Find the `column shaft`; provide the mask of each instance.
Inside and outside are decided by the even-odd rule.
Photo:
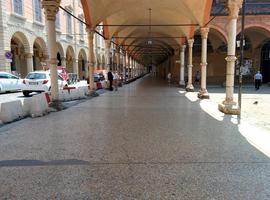
[[[209,95],[207,89],[206,89],[207,65],[207,41],[209,30],[209,28],[205,27],[203,28],[201,28],[202,44],[201,62],[201,88],[198,94],[198,97],[202,99],[209,99]]]
[[[194,39],[189,39],[191,40],[188,40],[189,51],[189,55],[188,70],[188,84],[186,88],[187,91],[194,91],[194,87],[192,83],[192,74],[193,62],[192,58],[193,60],[193,47]]]
[[[179,81],[180,86],[185,86],[185,82],[184,78],[185,74],[184,67],[185,69],[185,51],[186,45],[182,45],[180,56],[180,63],[181,61],[180,70],[180,83]]]
[[[34,54],[30,53],[26,55],[27,63],[27,71],[28,73],[34,71],[33,62],[33,55]]]
[[[94,32],[91,30],[87,30],[88,32],[88,42],[89,64],[88,68],[89,78],[89,86],[90,92],[93,92],[95,90],[94,83],[94,67],[95,63],[94,58],[94,44],[93,46]]]
[[[242,4],[243,0],[228,0],[229,15],[228,32],[228,45],[227,56],[225,60],[227,61],[226,80],[226,96],[225,101],[224,101],[220,104],[219,105],[219,110],[224,113],[227,114],[240,114],[240,110],[238,106],[236,106],[236,101],[235,103],[233,98],[234,90],[234,76],[236,56],[235,57],[237,26],[237,20],[240,8],[242,7]]]

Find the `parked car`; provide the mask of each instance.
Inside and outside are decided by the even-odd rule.
[[[35,92],[39,92],[50,91],[51,88],[50,71],[33,71],[35,72],[30,72],[22,82],[23,83],[21,88],[24,95],[25,96],[29,96],[30,93]],[[58,74],[58,84],[59,88],[62,88],[67,85],[67,81],[65,80]]]
[[[22,80],[18,77],[12,74],[5,72],[0,72],[0,93],[5,92],[13,91],[17,91],[21,89]]]

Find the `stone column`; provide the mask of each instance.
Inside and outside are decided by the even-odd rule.
[[[66,67],[66,59],[67,58],[63,57],[61,59],[61,65],[65,67]]]
[[[186,91],[192,92],[194,91],[194,87],[192,83],[192,76],[193,60],[193,49],[194,39],[189,39],[188,41],[189,53],[188,68],[188,83],[186,89]]]
[[[89,86],[90,94],[91,96],[94,92],[95,94],[94,79],[94,68],[95,64],[94,55],[94,47],[93,43],[94,35],[94,31],[90,29],[87,29],[88,35],[88,44],[89,62],[88,71],[89,77],[88,75],[89,82]]]
[[[58,12],[61,0],[43,0],[42,3],[42,7],[43,7],[47,22],[48,44],[48,48],[50,64],[50,68],[51,88],[51,94],[52,102],[58,102],[59,98],[58,78],[57,67],[58,60],[57,59],[57,51],[56,40],[55,23],[56,13]]]
[[[116,51],[116,66],[117,64],[116,70],[118,73],[119,75],[120,71],[120,51],[118,48]]]
[[[202,45],[201,62],[201,89],[200,89],[198,94],[198,98],[203,99],[209,99],[209,95],[207,90],[206,87],[207,68],[207,41],[209,30],[209,28],[208,27],[205,27],[201,28]]]
[[[110,57],[110,48],[111,44],[110,40],[105,40],[105,60],[106,64],[105,62],[107,70],[107,71],[111,68]]]
[[[123,82],[127,81],[126,80],[126,68],[127,64],[126,60],[127,56],[126,58],[127,54],[128,53],[124,53],[123,58]]]
[[[130,69],[131,64],[130,63],[131,59],[130,61],[130,56],[128,56],[128,63],[127,67],[128,71],[128,79],[130,79],[131,78]]]
[[[185,85],[184,74],[185,76],[184,72],[185,74],[184,70],[185,64],[185,51],[186,45],[182,45],[180,53],[180,59],[181,63],[180,68],[180,80],[179,85],[182,87],[186,86]]]
[[[26,54],[27,66],[27,73],[34,71],[33,62],[33,54],[32,53],[28,53]]]
[[[79,60],[75,58],[73,60],[73,70],[74,72],[73,73],[77,74],[77,79],[79,79]]]
[[[228,19],[229,17],[228,30],[228,45],[227,56],[225,60],[227,61],[226,80],[226,96],[225,101],[224,101],[220,104],[219,105],[219,110],[224,113],[227,114],[240,114],[240,110],[233,98],[234,88],[234,76],[236,56],[235,57],[237,26],[237,20],[239,13],[239,11],[242,6],[242,4],[243,0],[228,0],[227,7],[228,5],[229,14]]]

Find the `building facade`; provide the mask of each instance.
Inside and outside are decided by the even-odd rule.
[[[47,35],[44,12],[42,8],[41,0],[9,0],[0,2],[0,71],[6,71],[18,74],[23,78],[28,74],[26,73],[36,70],[40,70],[47,68],[48,64]],[[61,0],[61,7],[64,9],[59,9],[56,19],[57,45],[57,57],[59,66],[65,66],[69,72],[78,74],[80,79],[85,79],[88,75],[88,37],[85,29],[83,9],[80,0]],[[105,59],[105,46],[104,39],[100,36],[96,34],[94,39],[95,53],[95,68],[100,70],[106,68]],[[71,15],[77,16],[77,19]],[[102,29],[98,31],[102,33]]]

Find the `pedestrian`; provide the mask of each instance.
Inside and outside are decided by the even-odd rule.
[[[171,84],[171,80],[172,76],[170,72],[169,72],[167,76],[169,86]]]
[[[115,71],[113,76],[113,80],[115,89],[116,92],[118,90],[118,86],[119,76],[117,72],[118,71]]]
[[[112,86],[114,77],[111,71],[111,69],[110,69],[107,75],[109,83],[109,90],[112,91],[113,91],[113,87]]]
[[[195,75],[195,85],[199,85],[200,79],[200,74],[198,70]]]
[[[262,76],[260,72],[261,71],[257,71],[257,72],[254,76],[255,89],[258,90],[259,90],[260,87],[262,83]]]

